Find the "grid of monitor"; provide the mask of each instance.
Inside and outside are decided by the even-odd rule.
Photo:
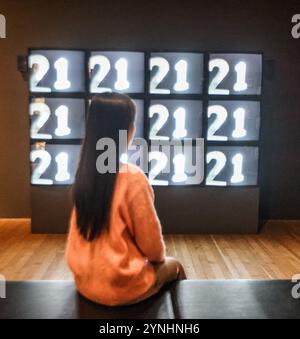
[[[66,50],[30,49],[28,59],[30,77],[29,82],[30,100],[29,105],[31,150],[30,154],[31,170],[31,184],[36,185],[69,185],[73,182],[80,150],[80,145],[85,133],[85,124],[90,98],[96,94],[113,91],[126,93],[134,100],[137,108],[136,125],[136,137],[143,138],[149,143],[153,141],[192,140],[189,154],[181,154],[176,151],[165,152],[161,146],[150,151],[146,161],[149,167],[148,175],[152,185],[256,186],[258,182],[258,163],[261,107],[262,55],[253,53],[137,52]],[[188,162],[193,163],[194,173],[185,170]],[[198,138],[204,138],[203,147],[196,147]]]

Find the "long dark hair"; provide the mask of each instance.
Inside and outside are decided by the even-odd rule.
[[[110,210],[116,177],[119,167],[119,159],[116,159],[116,173],[108,173],[100,174],[97,170],[96,165],[96,161],[101,152],[96,150],[96,144],[99,139],[104,138],[110,138],[114,140],[116,147],[116,151],[117,158],[119,153],[119,130],[129,130],[133,125],[135,117],[135,106],[132,100],[126,95],[115,93],[106,93],[94,96],[91,103],[86,126],[86,135],[82,146],[81,155],[73,187],[74,203],[76,210],[77,222],[77,226],[80,233],[86,240],[92,241],[100,234],[103,227],[108,227]]]

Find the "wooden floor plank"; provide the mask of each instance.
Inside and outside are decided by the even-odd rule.
[[[300,221],[269,221],[258,235],[165,235],[167,255],[176,257],[182,262],[190,279],[289,279],[296,274],[300,274]],[[4,275],[8,280],[23,280],[46,279],[65,280],[72,279],[72,275],[67,266],[65,256],[66,235],[30,234],[30,219],[0,219],[0,274]]]

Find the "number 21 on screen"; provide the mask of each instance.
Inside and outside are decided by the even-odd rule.
[[[157,70],[152,78],[150,84],[150,94],[170,94],[172,90],[168,89],[158,88],[159,85],[164,79],[170,71],[170,64],[165,58],[161,57],[152,57],[150,60],[150,68],[151,72],[157,66]],[[176,73],[176,81],[173,86],[174,91],[178,92],[187,91],[189,88],[189,84],[187,81],[187,75],[188,65],[187,61],[181,59],[174,65],[174,69]]]
[[[212,147],[207,148],[206,160],[207,168],[206,181],[206,185],[218,186],[243,185],[257,185],[258,150],[257,146],[234,146]]]
[[[211,81],[209,87],[209,94],[222,95],[230,95],[230,89],[222,89],[218,88],[218,87],[230,72],[230,67],[228,62],[223,59],[219,58],[217,59],[213,59],[209,61],[209,71],[212,72],[217,67],[218,71],[214,78]],[[235,65],[234,70],[236,74],[235,82],[232,89],[236,92],[241,92],[247,90],[248,86],[246,79],[247,66],[245,62],[241,61]]]
[[[208,107],[208,111],[207,115],[209,119],[214,115],[216,116],[214,121],[209,125],[207,132],[207,139],[211,141],[228,141],[228,136],[215,135],[222,126],[226,121],[228,117],[228,113],[225,107],[221,105],[212,105]],[[234,124],[231,136],[236,139],[245,137],[247,133],[245,126],[245,110],[243,107],[239,107],[233,112],[233,116],[235,124]]]
[[[51,139],[53,138],[52,134],[46,133],[39,133],[40,129],[46,124],[50,117],[51,113],[49,106],[47,104],[40,102],[35,102],[30,104],[30,115],[36,118],[33,122],[32,121],[30,135],[32,139]],[[64,105],[60,105],[55,111],[55,115],[57,119],[57,126],[54,131],[55,136],[60,137],[70,135],[71,131],[68,125],[68,119],[69,111],[68,107]]]
[[[206,183],[207,185],[220,186],[227,186],[227,181],[216,180],[216,178],[221,172],[224,168],[227,162],[227,159],[224,153],[220,151],[212,151],[207,154],[206,160],[208,164],[215,159],[215,164],[212,168],[207,174]],[[233,173],[230,179],[230,184],[236,184],[244,182],[243,167],[243,154],[237,153],[231,158],[231,162],[233,170]]]
[[[53,185],[53,179],[40,178],[49,167],[51,163],[52,159],[50,153],[45,150],[32,150],[30,156],[30,160],[33,162],[39,160],[38,165],[34,169],[32,173],[31,182],[32,184],[47,185]],[[65,152],[59,152],[55,157],[56,168],[55,181],[60,182],[64,182],[70,180],[69,165],[69,155]]]
[[[50,64],[48,59],[44,55],[34,54],[29,56],[29,66],[32,70],[32,73],[30,81],[30,88],[31,92],[51,92],[51,88],[47,87],[39,86],[40,81],[44,78],[50,69]],[[56,79],[54,83],[54,88],[59,91],[60,90],[65,90],[71,88],[71,83],[68,78],[68,72],[69,64],[67,58],[60,57],[55,61],[54,66],[56,73]]]
[[[93,70],[97,66],[99,67],[98,70],[92,78],[90,85],[90,93],[96,93],[111,92],[112,88],[105,87],[101,87],[100,85],[110,72],[112,66],[110,60],[106,56],[102,55],[95,55],[90,58],[90,69]],[[125,90],[129,89],[130,84],[128,80],[128,61],[124,58],[120,58],[115,62],[114,67],[116,71],[117,78],[114,84],[114,90]]]
[[[169,119],[170,113],[167,107],[163,105],[159,104],[154,104],[156,105],[151,105],[149,111],[149,115],[150,119],[157,115],[157,120],[153,124],[150,130],[149,136],[151,140],[168,140],[171,138],[168,136],[164,136],[158,135],[159,132]],[[172,137],[177,139],[186,137],[187,131],[185,127],[186,111],[184,107],[179,107],[173,112],[172,116],[174,119],[175,126],[172,133]]]

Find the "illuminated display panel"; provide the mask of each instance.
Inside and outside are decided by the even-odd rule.
[[[165,95],[174,93],[177,94],[201,94],[203,87],[203,54],[197,53],[152,53],[149,61],[150,77],[150,86],[149,84],[150,94],[163,94]]]
[[[149,138],[152,140],[164,140],[175,139],[194,138],[201,137],[202,133],[202,101],[190,100],[151,100],[148,112],[148,116],[150,121]]]
[[[185,154],[172,146],[170,152],[162,147],[152,147],[148,157],[141,163],[134,158],[135,152],[129,150],[127,160],[140,166],[147,174],[152,185],[183,185],[238,186],[257,185],[258,167],[258,154],[260,123],[260,104],[262,65],[262,54],[206,53],[192,53],[158,52],[145,54],[140,52],[126,52],[42,50],[30,50],[29,59],[31,97],[29,111],[31,121],[30,134],[32,146],[31,156],[32,170],[32,185],[68,185],[73,183],[76,166],[80,150],[80,139],[84,138],[86,109],[94,94],[110,91],[129,93],[137,107],[135,143],[139,138],[144,138],[148,141],[173,141],[187,139],[193,141],[192,151]],[[206,148],[202,145],[200,150],[195,148],[195,138],[205,137]],[[189,163],[196,164],[195,160],[197,156],[203,159],[190,171]],[[208,62],[204,65],[204,54]],[[171,172],[165,173],[169,167]],[[209,77],[204,80],[204,74]],[[145,89],[145,79],[148,83]],[[207,66],[207,73],[203,70]],[[89,70],[89,77],[85,70]],[[204,179],[204,166],[206,175]]]
[[[126,93],[144,93],[144,53],[136,52],[118,52],[92,51],[90,57],[89,62],[90,84],[89,83],[90,93],[100,93],[114,91]]]
[[[223,54],[217,53],[209,55],[209,94],[214,95],[261,95],[262,64],[262,56],[258,54]]]
[[[85,103],[84,99],[74,98],[51,98],[40,97],[36,98],[31,98],[29,107],[29,111],[31,120],[30,135],[31,139],[45,140],[58,139],[80,139],[84,138],[85,128]]]
[[[85,53],[82,51],[54,50],[31,50],[29,55],[28,62],[30,74],[29,83],[30,93],[48,93],[59,92],[63,93],[78,92],[85,92]]]
[[[184,148],[176,146],[172,146],[169,148],[166,143],[167,148],[164,148],[164,145],[156,146],[152,147],[149,153],[149,175],[148,173],[149,180],[152,185],[162,186],[175,185],[198,185],[202,183],[204,174],[204,165],[203,161],[204,157],[204,144],[199,145],[199,147],[191,146]]]
[[[64,185],[73,183],[78,161],[79,161],[80,147],[79,145],[51,144],[47,144],[42,142],[38,142],[32,145],[30,154],[31,168],[32,173],[31,176],[31,183],[37,185]]]
[[[206,185],[219,186],[236,186],[257,185],[258,159],[258,147],[236,146],[207,146],[206,161],[207,165],[206,172]]]
[[[207,112],[208,123],[207,134],[207,140],[212,141],[254,141],[259,139],[260,121],[260,101],[224,101],[209,101]]]

